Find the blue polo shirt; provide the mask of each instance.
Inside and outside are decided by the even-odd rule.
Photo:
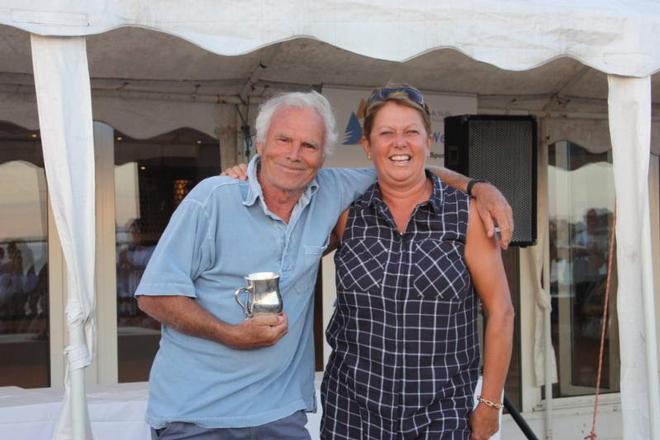
[[[146,420],[152,427],[159,428],[170,422],[188,422],[211,428],[257,426],[283,418],[299,410],[315,411],[314,377],[313,298],[320,258],[327,246],[329,235],[340,213],[375,181],[375,171],[362,169],[321,169],[295,206],[288,224],[269,211],[264,202],[261,188],[256,177],[258,156],[249,163],[247,182],[224,177],[211,177],[199,183],[182,202],[173,215],[156,248],[136,291],[136,295],[185,295],[196,299],[200,305],[224,322],[235,325],[245,318],[234,298],[234,290],[245,285],[244,276],[250,272],[280,272],[280,288],[289,325],[288,333],[273,346],[250,350],[236,350],[208,340],[187,335],[163,325],[160,346],[151,369]]]

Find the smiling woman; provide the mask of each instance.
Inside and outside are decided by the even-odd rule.
[[[402,209],[393,210],[393,214],[400,231],[404,232],[406,223],[415,205],[420,201],[428,198],[431,194],[432,183],[427,179],[424,171],[426,160],[430,152],[431,139],[417,110],[393,101],[384,104],[379,110],[373,122],[373,128],[369,131],[365,130],[365,136],[362,140],[362,145],[367,155],[373,162],[379,177],[379,183],[384,200],[400,199],[395,206]],[[410,204],[402,204],[401,200],[409,200]],[[409,197],[414,193],[419,197]]]
[[[321,428],[321,438],[389,438],[404,433],[412,438],[428,439],[448,436],[455,439],[488,438],[497,431],[500,402],[512,349],[513,309],[499,249],[493,239],[489,239],[469,195],[449,187],[425,171],[425,163],[430,151],[430,115],[421,92],[409,86],[376,89],[367,102],[362,143],[367,155],[374,163],[379,180],[342,214],[334,234],[340,243],[336,252],[337,292],[336,309],[325,336],[333,350],[327,365],[322,387],[323,418]],[[473,395],[480,367],[477,318],[480,300],[487,316],[486,322],[482,396],[473,411]]]

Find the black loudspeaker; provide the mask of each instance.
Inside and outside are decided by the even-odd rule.
[[[497,187],[505,196],[513,209],[515,229],[511,245],[526,246],[534,244],[536,240],[537,131],[535,118],[527,116],[463,115],[445,118],[445,167],[471,177],[485,179]]]

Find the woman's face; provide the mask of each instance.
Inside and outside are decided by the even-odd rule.
[[[422,117],[418,110],[390,101],[380,108],[374,119],[373,127],[368,139],[363,138],[361,142],[366,153],[373,161],[378,175],[379,183],[383,185],[403,186],[416,183],[421,179],[425,179],[424,169],[426,159],[430,153],[431,143],[430,135],[426,132]]]

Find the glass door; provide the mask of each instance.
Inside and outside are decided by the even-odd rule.
[[[549,195],[550,281],[553,311],[551,319],[553,344],[558,357],[559,387],[553,394],[561,397],[595,393],[600,341],[609,256],[608,242],[611,234],[614,209],[614,188],[611,158],[608,153],[593,153],[567,140],[549,146],[549,168],[548,175]],[[616,306],[616,260],[614,251],[609,301],[601,389],[606,392],[615,392],[619,390],[619,351]]]
[[[117,303],[118,361],[118,382],[146,381],[160,339],[160,324],[140,311],[133,295],[158,240],[175,209],[188,192],[202,179],[220,173],[220,158],[218,141],[200,132],[190,129],[180,129],[173,132],[144,140],[133,139],[120,133],[115,132],[115,199]]]
[[[48,265],[47,194],[42,152],[38,132],[25,129],[9,123],[0,122],[0,211],[0,386],[18,386],[26,388],[50,386],[50,357]]]

